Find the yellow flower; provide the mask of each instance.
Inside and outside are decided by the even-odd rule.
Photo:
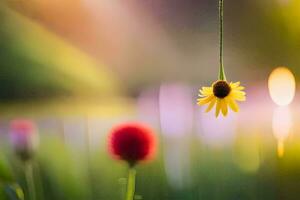
[[[197,96],[201,97],[197,99],[197,104],[201,106],[207,104],[208,104],[208,106],[205,112],[209,112],[216,104],[216,110],[215,114],[217,118],[218,117],[220,112],[221,111],[224,116],[226,116],[228,112],[228,106],[235,112],[239,112],[239,107],[236,101],[245,101],[246,99],[246,93],[241,90],[245,90],[243,86],[240,86],[240,82],[232,83],[233,82],[228,83],[228,82],[223,80],[219,80],[215,82],[214,82],[211,87],[203,87],[199,90],[200,94]]]

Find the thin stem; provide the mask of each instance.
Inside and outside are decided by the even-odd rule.
[[[33,171],[33,167],[31,162],[27,162],[26,164],[25,162],[25,174],[27,183],[28,191],[29,194],[28,195],[30,200],[36,200],[36,196],[34,180]]]
[[[88,194],[90,198],[90,199],[94,199],[94,186],[93,182],[94,180],[93,173],[91,153],[90,137],[91,133],[90,127],[89,118],[90,117],[86,116],[86,132],[85,137],[86,155],[86,164],[88,171],[88,179],[90,183],[90,188],[89,186]]]
[[[223,55],[223,31],[224,33],[223,27],[224,9],[224,5],[223,0],[219,0],[219,35],[220,33],[219,38],[220,51],[219,58],[220,65],[219,72],[219,77],[217,77],[221,80],[226,80],[225,71],[224,72]]]
[[[131,168],[129,168],[128,180],[127,185],[127,190],[126,199],[124,200],[132,200],[134,199],[135,187],[136,171],[132,166]]]

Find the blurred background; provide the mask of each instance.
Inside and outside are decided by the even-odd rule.
[[[228,81],[240,81],[246,86],[247,101],[241,104],[241,112],[216,119],[212,113],[205,114],[203,109],[196,105],[198,89],[216,80],[218,71],[218,0],[130,0],[122,1],[100,0],[0,0],[0,150],[0,198],[6,199],[5,189],[7,182],[18,182],[27,196],[22,163],[16,159],[9,143],[9,124],[12,119],[30,119],[37,125],[40,141],[33,168],[38,200],[82,200],[93,199],[114,200],[123,198],[127,172],[126,165],[111,159],[107,151],[107,135],[112,126],[121,122],[140,121],[147,123],[156,130],[160,142],[158,155],[155,161],[138,166],[136,199],[155,200],[198,200],[268,199],[291,200],[300,198],[300,127],[297,121],[300,116],[299,92],[295,87],[300,77],[300,0],[225,0],[225,66]],[[286,66],[291,71],[278,70],[269,78],[270,72],[279,66]]]

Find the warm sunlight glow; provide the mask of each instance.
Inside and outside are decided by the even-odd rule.
[[[274,135],[278,142],[277,152],[279,157],[282,157],[284,153],[284,142],[288,136],[292,125],[292,118],[291,113],[288,107],[278,107],[278,108],[274,110],[273,117],[273,121],[272,126]]]
[[[272,71],[271,75],[270,75],[268,83],[270,95],[273,101],[277,104],[281,106],[290,104],[292,101],[294,97],[295,93],[295,80],[294,76],[290,70],[284,67],[279,67]]]

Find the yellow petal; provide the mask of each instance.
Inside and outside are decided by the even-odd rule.
[[[199,94],[197,95],[201,98],[208,97],[206,95]]]
[[[240,86],[234,89],[239,90],[244,90],[246,88],[242,86]]]
[[[210,96],[212,94],[205,94],[201,93],[197,95],[200,97],[203,98]]]
[[[239,96],[235,98],[237,101],[246,101],[246,97],[244,96]]]
[[[203,88],[198,91],[203,95],[207,96],[212,94],[212,88],[210,87],[201,87]]]
[[[235,101],[234,99],[233,101],[233,99],[229,97],[228,99],[227,97],[227,102],[229,106],[234,112],[238,112],[239,110],[239,106],[238,105]]]
[[[221,108],[221,109],[223,116],[226,116],[228,112],[227,104],[226,99],[225,99],[221,100],[222,105]]]
[[[236,100],[239,101],[245,101],[246,100],[246,96],[244,95],[234,93],[230,95],[232,96],[231,97]]]
[[[212,88],[210,87],[202,87],[202,90],[205,91],[210,90]]]
[[[246,95],[246,93],[244,91],[234,90],[233,89],[232,93],[240,95]]]
[[[203,98],[198,99],[198,100],[197,104],[200,105],[204,105],[210,102],[214,97],[215,96],[211,95],[210,96]]]
[[[216,98],[213,98],[207,108],[205,112],[209,112],[214,106],[216,102]]]
[[[240,84],[240,82],[232,83],[231,81],[230,85],[232,89],[237,88]]]
[[[216,110],[215,115],[217,118],[220,112],[221,107],[221,103],[219,99],[217,99],[216,106]]]

